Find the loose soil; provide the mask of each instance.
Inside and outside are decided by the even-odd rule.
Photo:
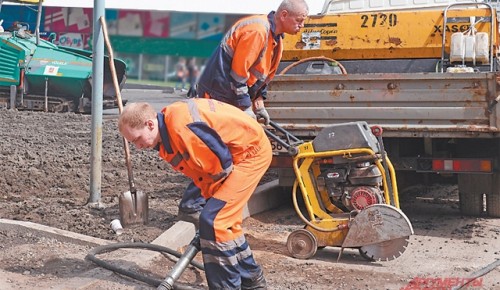
[[[129,189],[122,139],[116,128],[116,118],[104,118],[102,128],[102,171],[91,174],[91,160],[99,158],[91,155],[91,116],[82,115],[0,110],[0,218],[33,222],[115,242],[151,242],[176,222],[177,206],[189,179],[175,172],[152,151],[138,151],[131,147],[135,186],[149,196],[149,224],[127,227],[122,235],[116,235],[110,228],[110,221],[119,217],[118,196]],[[413,224],[415,232],[405,253],[396,260],[385,262],[368,262],[354,250],[346,249],[338,262],[339,248],[328,247],[319,250],[313,258],[306,260],[291,258],[286,247],[286,239],[291,232],[304,226],[289,202],[279,208],[247,218],[244,223],[246,235],[257,261],[263,266],[270,289],[411,289],[430,289],[438,279],[450,287],[456,281],[471,276],[500,257],[500,219],[462,216],[458,210],[457,188],[452,185],[431,184],[414,186],[401,191],[401,206]],[[100,267],[83,258],[91,248],[87,245],[77,245],[24,231],[0,230],[1,262],[0,289],[72,289],[64,283]],[[475,289],[500,289],[500,269],[496,268],[473,282]],[[153,289],[148,284],[114,274],[112,280],[121,282],[107,289]],[[190,268],[181,279],[191,285],[203,288],[206,284],[203,272]],[[143,270],[161,280],[175,262],[165,259],[155,263],[151,269]],[[91,175],[100,189],[93,193],[93,198],[98,197],[99,203],[88,203],[91,195]],[[276,173],[270,169],[263,182],[276,178]]]

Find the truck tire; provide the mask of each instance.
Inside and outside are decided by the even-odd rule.
[[[459,201],[460,207],[461,214],[475,216],[484,215],[483,195],[492,192],[492,176],[484,174],[459,174],[458,177]]]
[[[469,193],[459,191],[459,197],[460,211],[463,215],[472,216],[478,216],[483,214],[483,194]]]
[[[493,217],[500,218],[500,195],[497,193],[491,193],[493,194],[488,194],[486,197],[486,210],[489,217]]]

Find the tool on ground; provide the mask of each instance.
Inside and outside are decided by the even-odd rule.
[[[199,233],[197,232],[195,236],[191,242],[182,256],[181,256],[176,264],[171,270],[166,277],[162,282],[157,288],[159,290],[167,290],[178,289],[176,286],[174,289],[174,284],[182,274],[184,271],[190,264],[198,252],[201,250]]]
[[[399,208],[397,185],[395,171],[381,144],[366,122],[354,122],[331,125],[322,129],[312,141],[303,142],[271,120],[270,124],[273,129],[266,129],[266,134],[286,148],[293,159],[293,167],[296,177],[292,193],[294,207],[299,217],[306,224],[304,228],[292,232],[287,239],[287,247],[290,254],[296,258],[307,259],[315,255],[318,248],[332,246],[341,248],[339,258],[344,248],[358,248],[361,256],[369,260],[391,260],[397,258],[405,251],[409,241],[409,236],[414,233],[410,221]],[[297,200],[297,191],[302,193],[303,203],[308,215],[306,219]],[[375,132],[381,135],[380,127],[374,127]],[[285,141],[274,133],[284,134]],[[384,160],[387,172],[382,164]]]
[[[148,221],[148,211],[149,213],[148,197],[146,193],[136,190],[133,176],[129,145],[126,139],[124,137],[123,142],[130,190],[119,195],[119,205],[120,219],[124,227],[135,224],[146,224]],[[121,114],[123,110],[123,105],[115,68],[113,60],[114,59],[112,47],[108,36],[106,22],[104,17],[100,17],[100,20],[103,31],[104,38],[109,55],[110,62],[109,62],[114,88],[115,88],[119,112]]]
[[[474,288],[473,284],[474,280],[478,279],[478,278],[483,276],[494,270],[495,268],[500,267],[500,259],[496,259],[495,261],[476,271],[469,276],[469,277],[462,279],[462,283],[461,284],[451,288],[450,290],[458,290],[464,288],[470,288],[466,286],[470,284],[471,288]]]

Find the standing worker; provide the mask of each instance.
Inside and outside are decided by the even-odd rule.
[[[271,121],[263,103],[267,93],[267,85],[275,75],[282,55],[282,39],[285,34],[296,34],[304,26],[304,22],[308,14],[308,4],[303,0],[283,0],[276,12],[272,11],[267,15],[260,15],[245,17],[234,24],[228,31],[225,36],[208,61],[199,78],[196,90],[199,97],[216,99],[236,106],[254,118],[263,118],[267,125]],[[205,202],[195,185],[191,183],[186,190],[180,203],[178,218],[187,221],[197,224],[198,215]]]
[[[236,107],[216,100],[195,98],[181,102],[177,102],[165,107],[160,113],[156,113],[152,106],[147,103],[133,103],[126,106],[119,118],[118,123],[119,130],[123,137],[140,149],[147,148],[159,150],[159,156],[171,164],[173,168],[191,178],[194,185],[201,190],[202,196],[207,200],[199,218],[199,229],[201,249],[209,289],[266,289],[266,281],[261,267],[256,263],[242,230],[243,209],[270,164],[272,157],[271,145],[261,125]]]
[[[199,97],[211,98],[231,104],[241,109],[254,118],[263,118],[267,126],[269,124],[270,118],[263,103],[267,93],[267,85],[273,78],[278,68],[282,55],[283,46],[282,41],[284,34],[296,34],[304,26],[304,22],[308,14],[308,6],[305,0],[283,0],[276,12],[272,11],[267,15],[259,15],[246,17],[236,22],[229,30],[208,61],[198,83],[197,92]]]

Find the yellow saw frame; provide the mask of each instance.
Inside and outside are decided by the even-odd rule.
[[[305,228],[293,232],[288,236],[287,247],[292,256],[301,259],[307,259],[313,256],[318,248],[322,248],[327,246],[355,248],[359,248],[362,256],[370,260],[376,260],[383,259],[388,260],[396,258],[403,252],[406,247],[409,236],[413,234],[413,229],[409,220],[400,209],[395,169],[383,150],[383,145],[376,151],[368,146],[361,148],[349,148],[337,150],[326,150],[316,151],[314,141],[319,138],[347,138],[343,136],[337,136],[327,128],[321,131],[313,141],[305,142],[292,146],[287,143],[289,152],[293,159],[293,167],[296,178],[292,191],[292,198],[295,209],[298,215],[305,224]],[[382,174],[383,204],[377,204],[371,205],[359,211],[346,211],[338,207],[332,202],[326,189],[318,185],[316,181],[321,172],[320,165],[340,159],[348,163],[367,161],[373,162]],[[299,189],[307,212],[307,218],[301,211],[297,196]],[[392,252],[386,247],[392,240],[398,248]],[[271,121],[271,126],[280,131],[290,135],[276,124]],[[349,128],[367,127],[365,121]],[[376,137],[371,135],[371,147],[375,146]],[[268,130],[267,135],[276,140],[277,136]],[[372,126],[371,131],[382,132],[381,128]],[[368,253],[363,250],[363,246],[370,246]],[[384,247],[380,249],[375,245],[386,243]],[[366,132],[362,134],[371,134]]]

